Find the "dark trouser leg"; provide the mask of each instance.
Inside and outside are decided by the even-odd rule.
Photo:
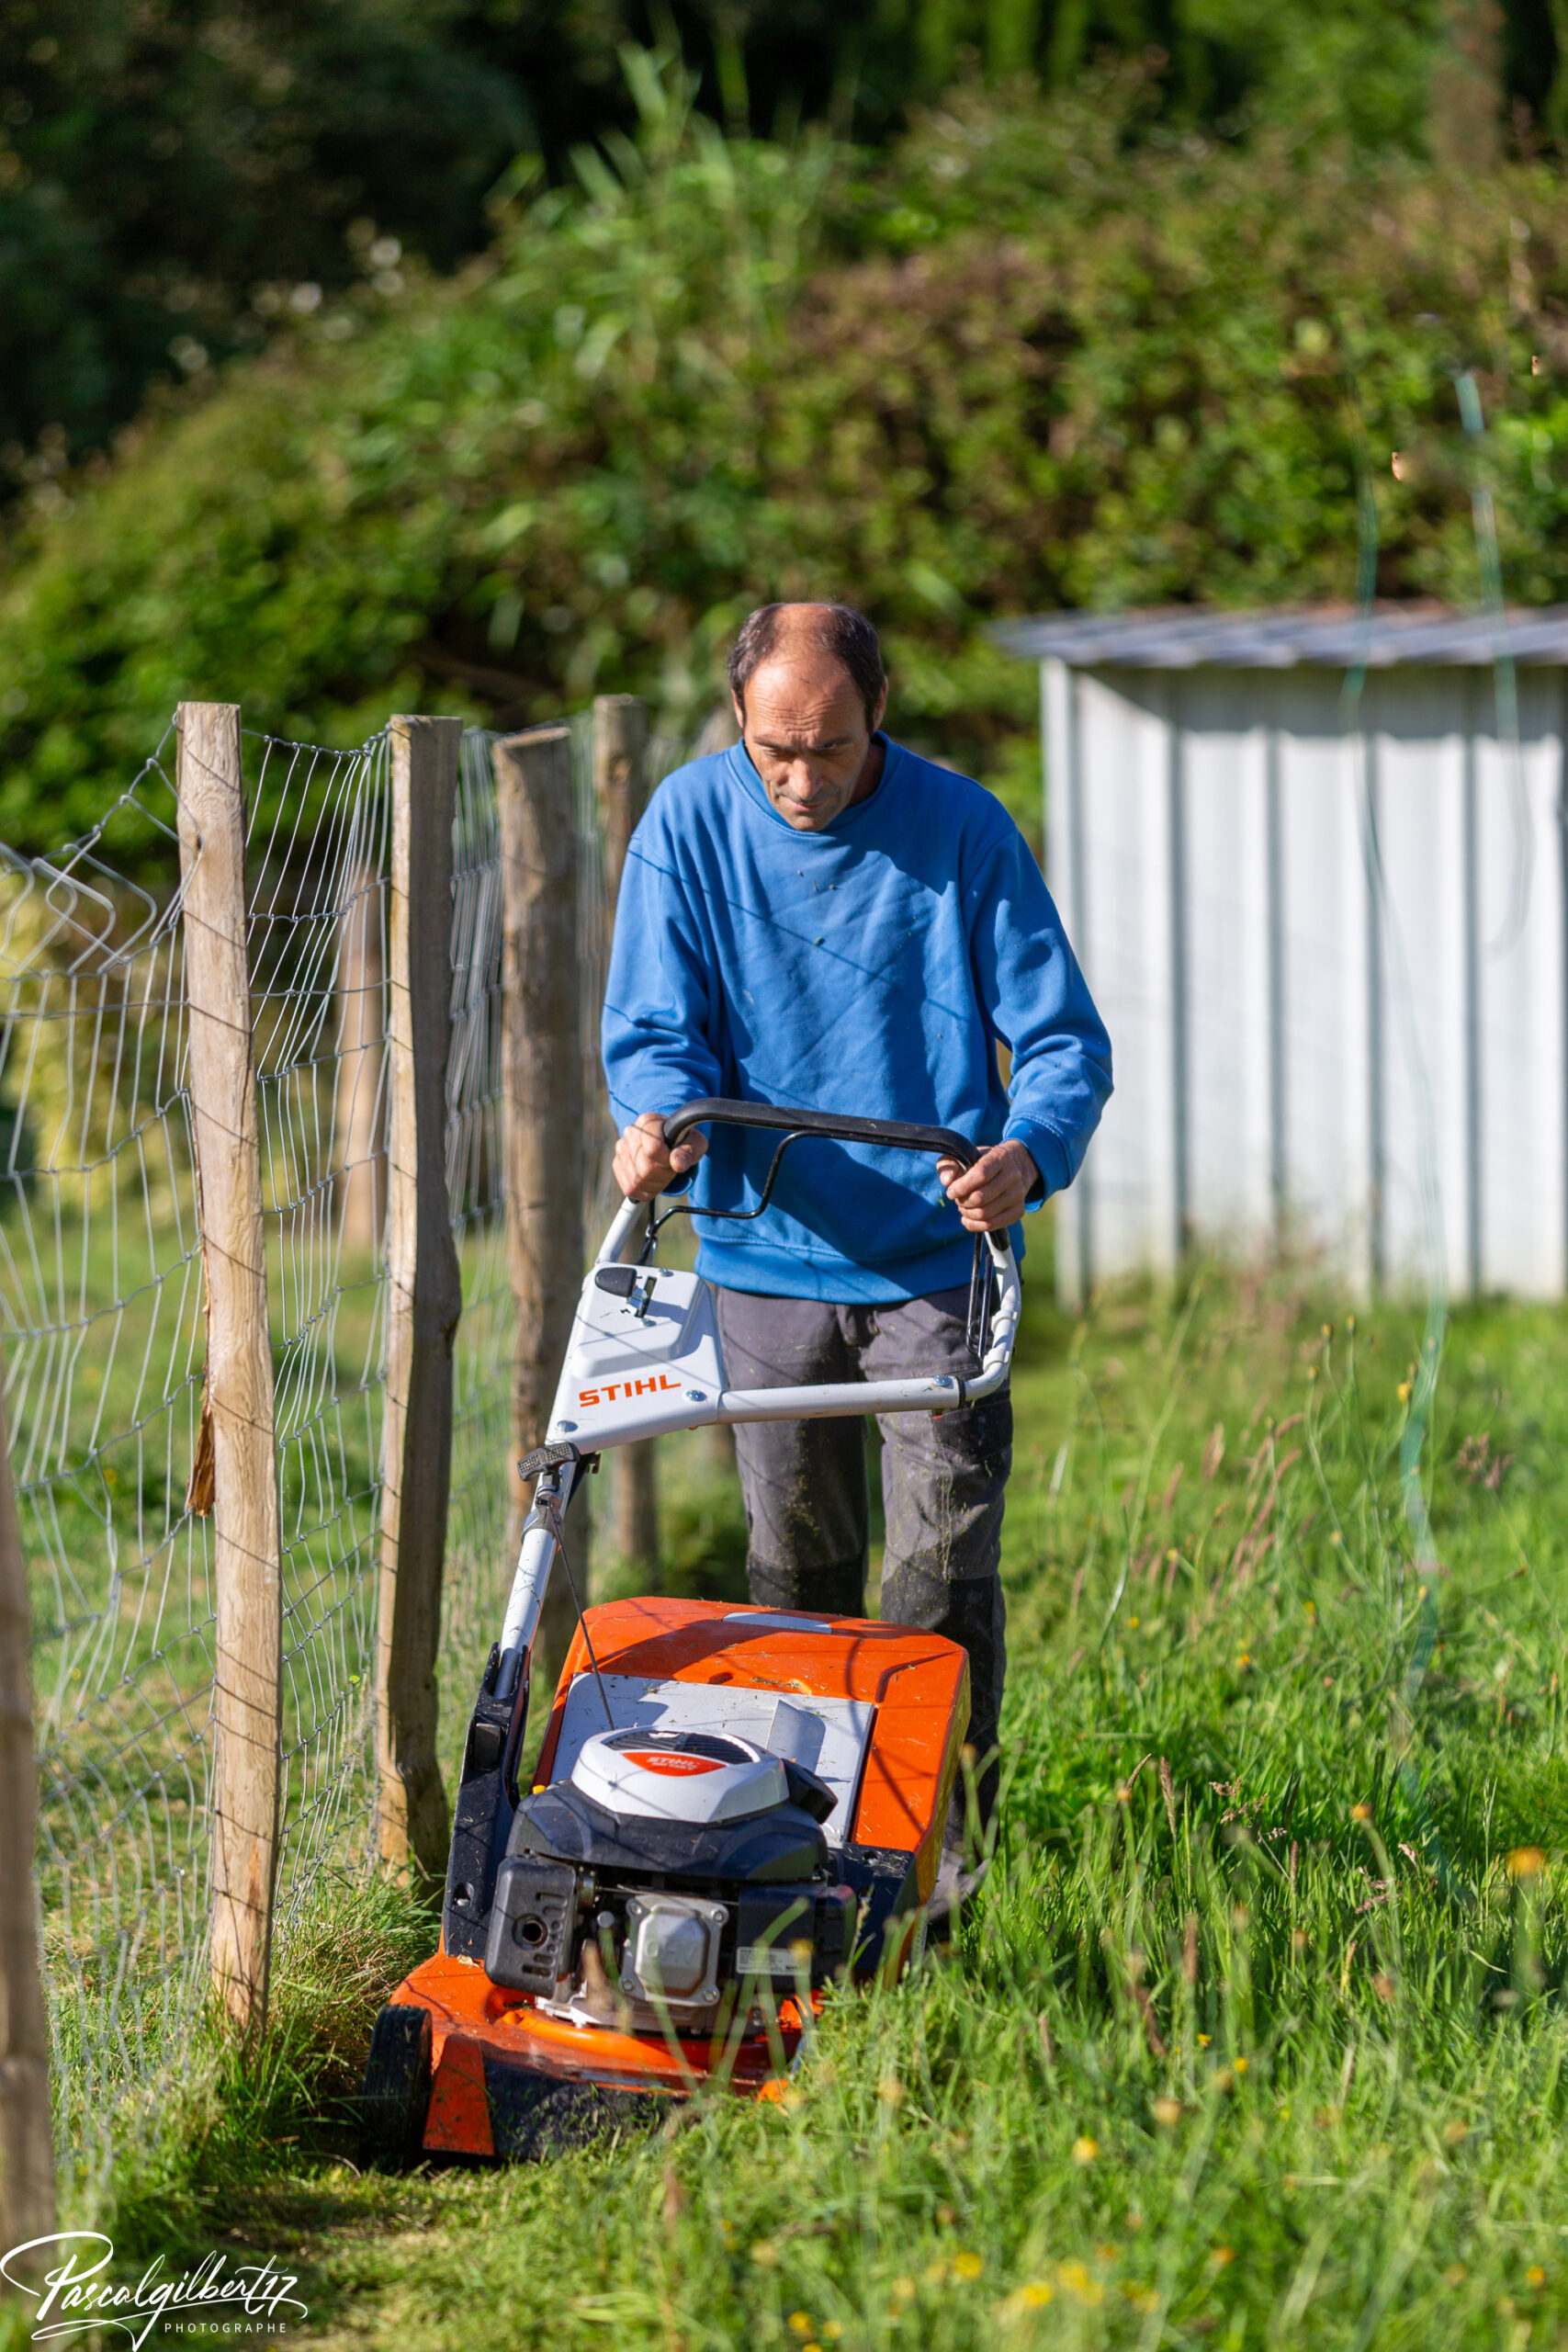
[[[1005,1487],[1011,1459],[1012,1407],[1005,1394],[936,1419],[922,1414],[881,1416],[886,1535],[880,1614],[956,1640],[970,1656],[970,1742],[983,1765],[977,1792],[982,1826],[994,1808],[998,1772],[994,1759],[1005,1670],[1005,1607],[998,1572]],[[863,1611],[867,1518],[863,1423],[847,1419],[737,1425],[737,1453],[748,1517],[750,1591],[760,1605],[854,1615]],[[718,1291],[718,1315],[729,1385],[760,1387],[853,1378],[884,1379],[976,1369],[965,1340],[967,1288],[874,1309]],[[963,1842],[965,1792],[959,1787],[950,1814],[949,1840]]]
[[[998,1572],[1005,1488],[1011,1464],[1012,1413],[1007,1392],[942,1417],[891,1415],[881,1418],[886,1535],[881,1600],[882,1618],[919,1626],[962,1644],[971,1661],[971,1714],[968,1738],[980,1770],[976,1792],[982,1829],[994,1810],[999,1774],[995,1756],[1005,1672],[1005,1606]],[[967,1291],[954,1291],[875,1310],[875,1334],[861,1354],[861,1374],[870,1380],[976,1369],[965,1341]],[[956,1790],[947,1834],[952,1844],[962,1841],[965,1802],[963,1786]]]
[[[749,1527],[748,1577],[752,1602],[768,1607],[856,1616],[863,1614],[868,1526],[863,1421],[856,1419],[738,1424],[735,1446]],[[720,1290],[717,1306],[727,1378],[731,1387],[763,1387],[852,1379],[857,1370],[840,1319],[849,1310],[813,1301]]]

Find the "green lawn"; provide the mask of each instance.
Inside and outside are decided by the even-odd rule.
[[[1399,1451],[1421,1398],[1422,1317],[1381,1309],[1352,1322],[1309,1284],[1207,1276],[1182,1300],[1123,1292],[1077,1330],[1034,1290],[1015,1384],[1020,1427],[1005,1557],[1011,1618],[1006,1815],[993,1875],[956,1948],[889,1993],[837,1997],[784,2104],[694,2107],[660,2139],[618,2143],[545,2167],[361,2180],[351,2168],[347,2100],[373,2007],[433,1932],[406,1892],[336,1884],[280,1957],[276,2030],[260,2068],[209,2049],[118,2180],[110,2227],[124,2265],[219,2246],[289,2256],[320,2342],[422,2347],[1043,2346],[1568,2345],[1568,2131],[1563,2080],[1568,1777],[1563,1736],[1568,1317],[1498,1305],[1450,1321],[1419,1472],[1431,1502],[1431,1551],[1419,1566]],[[664,1455],[666,1543],[685,1589],[735,1573],[735,1502],[721,1468],[692,1441]]]

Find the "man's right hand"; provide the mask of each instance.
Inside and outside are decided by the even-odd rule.
[[[614,1164],[615,1179],[625,1199],[645,1202],[654,1199],[674,1176],[683,1174],[696,1165],[707,1149],[707,1138],[694,1128],[672,1152],[665,1146],[663,1114],[646,1113],[622,1132],[615,1150]]]

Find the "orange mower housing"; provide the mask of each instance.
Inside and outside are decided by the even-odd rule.
[[[799,1616],[702,1600],[648,1598],[594,1607],[578,1629],[558,1680],[536,1768],[525,1795],[507,1781],[525,1690],[509,1710],[479,1699],[465,1753],[439,1951],[408,1975],[379,2018],[365,2089],[366,2156],[384,2165],[435,2158],[528,2158],[583,2142],[616,2122],[647,2121],[706,2083],[763,2096],[789,2069],[827,1983],[899,1972],[919,1950],[969,1713],[968,1663],[963,1648],[942,1637],[871,1620]],[[714,1830],[644,1812],[623,1835],[600,1837],[603,1787],[583,1766],[610,1713],[618,1729],[610,1769],[674,1789],[673,1804],[737,1769],[727,1748],[759,1749],[761,1726],[773,1736],[761,1770],[789,1742],[816,1761],[791,1763],[784,1803],[738,1815]],[[815,1831],[814,1871],[798,1876],[809,1838],[800,1823]],[[561,1822],[585,1850],[563,1859]]]

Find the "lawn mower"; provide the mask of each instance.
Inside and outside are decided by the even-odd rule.
[[[710,2080],[737,2092],[776,2096],[832,1980],[897,1974],[920,1949],[969,1710],[968,1659],[954,1642],[892,1623],[657,1596],[581,1609],[530,1784],[520,1784],[533,1645],[557,1555],[570,1577],[562,1528],[574,1488],[604,1452],[664,1431],[775,1419],[957,1410],[998,1390],[1009,1375],[1021,1292],[1006,1233],[976,1238],[968,1335],[978,1374],[736,1390],[727,1386],[712,1285],[655,1261],[660,1229],[673,1215],[744,1221],[767,1212],[784,1153],[797,1142],[875,1146],[973,1165],[979,1149],[946,1129],[704,1098],[665,1121],[671,1148],[695,1126],[735,1125],[780,1136],[753,1209],[624,1202],[584,1283],[546,1439],[518,1467],[534,1492],[500,1638],[491,1652],[466,1739],[438,1951],[401,1984],[375,2026],[362,2099],[363,2156],[387,2169],[439,2157],[522,2158],[584,2142],[609,2124],[651,2118]]]

